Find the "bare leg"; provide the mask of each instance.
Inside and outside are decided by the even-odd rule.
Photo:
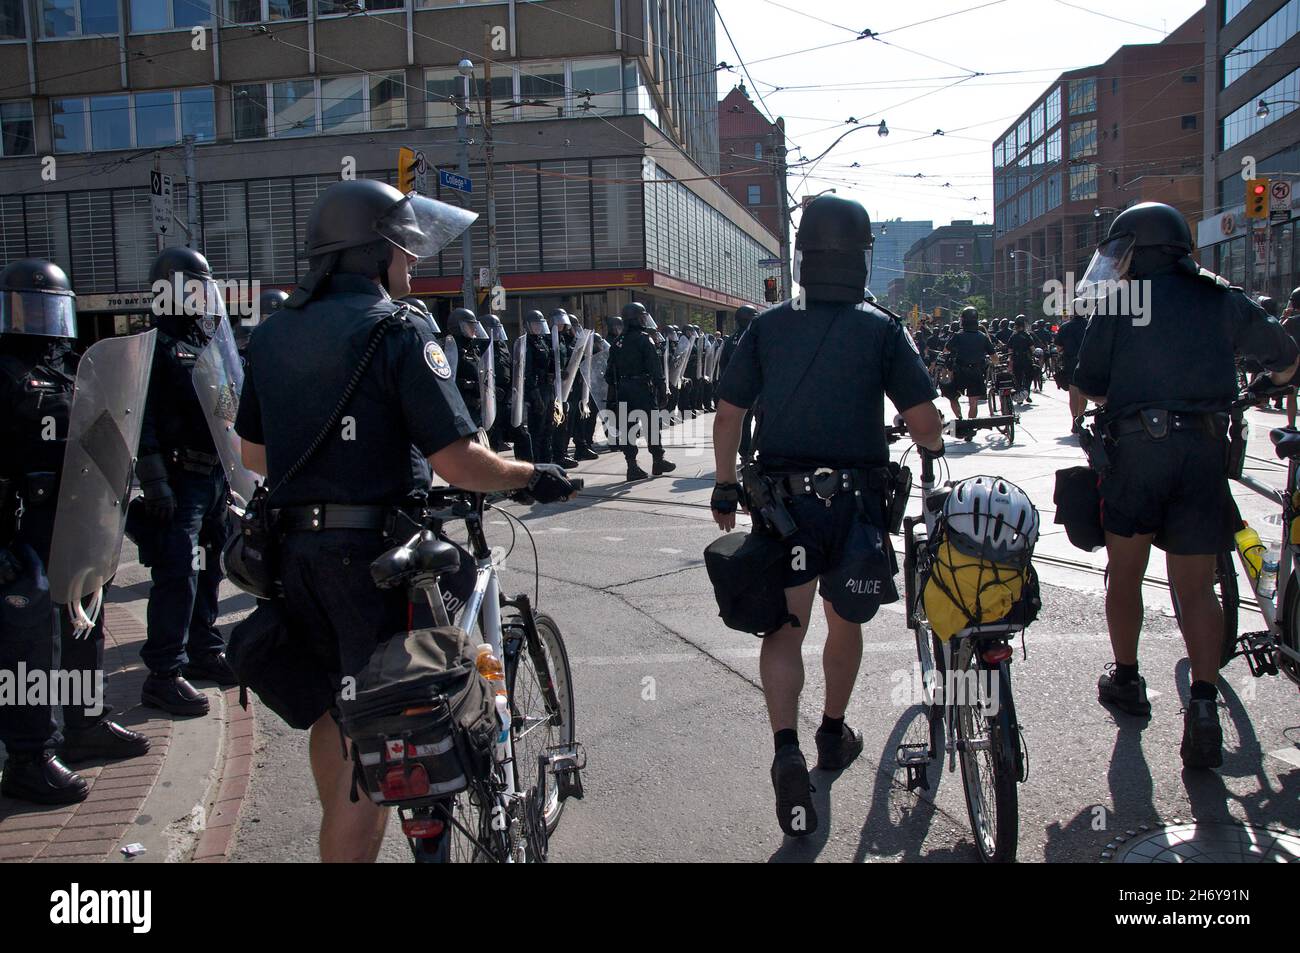
[[[815,579],[803,585],[786,590],[787,607],[799,619],[800,627],[794,628],[788,624],[762,641],[760,657],[760,675],[773,732],[795,728],[797,723],[799,696],[803,686],[804,674],[801,652],[802,644],[807,632],[816,585]]]
[[[1142,582],[1148,563],[1153,535],[1126,537],[1106,532],[1106,543],[1108,554],[1108,579],[1106,595],[1106,617],[1115,661],[1120,664],[1137,665],[1137,650],[1143,615]]]
[[[320,854],[322,862],[372,862],[377,858],[383,839],[390,810],[375,805],[363,792],[358,802],[351,803],[352,764],[344,755],[339,727],[332,715],[326,712],[310,729],[309,750],[312,770],[322,807],[322,819],[320,833]]]
[[[859,672],[862,655],[862,631],[860,625],[843,619],[833,608],[830,602],[823,599],[824,609],[829,631],[822,658],[826,689],[826,702],[824,711],[827,716],[838,719],[844,717]]]
[[[1217,683],[1223,631],[1222,609],[1214,592],[1215,557],[1210,555],[1181,556],[1172,554],[1167,556],[1168,575],[1179,602],[1181,627],[1192,669],[1192,680]]]

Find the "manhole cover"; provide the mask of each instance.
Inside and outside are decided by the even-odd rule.
[[[1103,861],[1120,863],[1300,863],[1300,837],[1283,831],[1258,827],[1248,824],[1218,823],[1186,823],[1178,821],[1153,828],[1127,832],[1108,843],[1102,854]]]

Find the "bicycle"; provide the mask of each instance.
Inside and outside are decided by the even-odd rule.
[[[919,743],[901,743],[896,752],[897,765],[907,772],[907,790],[929,789],[928,768],[947,756],[948,772],[954,772],[959,758],[968,813],[980,858],[986,862],[1010,862],[1015,859],[1018,837],[1018,785],[1028,779],[1028,757],[1022,729],[1016,718],[1009,668],[1014,653],[1010,643],[1026,626],[1005,622],[975,625],[961,630],[945,643],[928,625],[921,593],[934,563],[938,521],[952,484],[937,487],[934,455],[920,446],[922,516],[904,518],[904,571],[907,627],[913,632],[927,703],[928,741]]]
[[[445,522],[464,521],[476,567],[475,585],[456,616],[455,624],[488,645],[504,663],[511,730],[494,746],[488,775],[470,778],[467,790],[434,804],[398,810],[416,863],[477,862],[539,862],[547,860],[549,839],[558,826],[567,799],[583,797],[581,773],[586,763],[585,751],[575,739],[573,687],[568,657],[559,628],[550,616],[536,611],[525,593],[508,600],[501,594],[497,566],[483,530],[483,512],[498,498],[444,487],[429,492],[429,508],[409,541],[384,553],[372,565],[372,575],[380,586],[407,585],[425,596],[437,625],[448,625],[451,617],[438,579],[460,568],[460,550],[438,537]],[[583,487],[581,480],[570,480],[577,491]]]
[[[990,407],[990,415],[998,419],[996,429],[1006,437],[1008,445],[1014,443],[1015,427],[1018,417],[1015,398],[1015,379],[1010,368],[1009,359],[999,352],[989,363],[986,375],[986,385]]]

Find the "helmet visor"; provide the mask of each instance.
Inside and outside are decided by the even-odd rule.
[[[488,340],[488,334],[480,322],[476,319],[465,319],[460,321],[460,330],[463,337],[478,340]]]
[[[1076,286],[1076,294],[1086,299],[1095,300],[1105,295],[1111,283],[1122,281],[1127,277],[1135,244],[1135,237],[1131,235],[1121,235],[1103,242],[1094,254],[1083,277]]]
[[[75,297],[68,295],[60,295],[37,292],[7,291],[0,294],[0,333],[21,334],[67,338],[75,338],[77,334]]]
[[[656,331],[658,327],[653,318],[647,311],[641,315],[641,326],[643,330],[650,331]]]
[[[409,255],[420,259],[432,257],[458,237],[478,218],[477,213],[445,203],[411,193],[395,204],[375,225],[376,232]]]
[[[549,335],[550,331],[549,326],[545,318],[536,317],[534,318],[529,318],[526,323],[526,329],[529,334]]]

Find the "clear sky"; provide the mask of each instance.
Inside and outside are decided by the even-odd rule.
[[[957,219],[992,222],[991,143],[1063,71],[1103,62],[1122,44],[1157,42],[1205,5],[1199,0],[914,0],[910,3],[843,0],[716,0],[716,5],[753,82],[743,74],[721,23],[717,40],[718,58],[738,68],[717,74],[720,97],[743,79],[753,100],[757,89],[771,115],[786,117],[788,144],[802,149],[789,160],[814,159],[852,126],[850,117],[874,128],[853,132],[810,171],[791,168],[791,198],[832,188],[863,203],[874,219],[931,219],[938,225]],[[882,140],[875,129],[884,118],[892,133]],[[880,39],[856,38],[864,29],[876,32]]]

